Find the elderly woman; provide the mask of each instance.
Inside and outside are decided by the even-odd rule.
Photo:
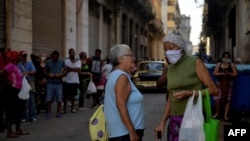
[[[6,55],[7,61],[7,65],[3,68],[5,69],[0,70],[0,74],[4,74],[2,75],[5,76],[7,84],[6,89],[6,93],[5,97],[6,103],[6,112],[7,130],[7,137],[10,138],[18,138],[20,134],[21,135],[26,135],[30,133],[24,132],[21,128],[20,124],[21,108],[21,99],[19,99],[18,94],[20,91],[22,87],[22,80],[23,76],[17,65],[19,57],[19,53],[15,51],[9,51]],[[13,122],[16,126],[16,131],[15,134],[12,130],[12,124]]]
[[[107,130],[108,128],[109,141],[141,141],[142,139],[144,128],[144,114],[143,95],[139,92],[130,79],[129,74],[132,70],[134,66],[134,58],[129,46],[123,44],[114,46],[110,50],[110,59],[113,67],[113,71],[110,74],[107,81],[105,89],[105,97],[104,102],[105,108],[104,113],[106,118]]]
[[[208,71],[201,59],[192,56],[188,56],[185,50],[185,42],[181,36],[177,34],[171,33],[170,32],[164,40],[163,44],[165,53],[167,60],[170,64],[167,71],[167,89],[169,92],[169,97],[165,106],[164,114],[160,123],[155,129],[155,132],[159,132],[163,133],[165,128],[166,121],[169,119],[169,124],[168,131],[167,135],[168,141],[178,141],[179,137],[179,131],[182,121],[187,102],[189,97],[193,95],[193,90],[197,97],[199,89],[202,93],[202,95],[205,95],[204,86],[208,89],[211,95],[217,95],[218,91],[215,84],[212,80]]]

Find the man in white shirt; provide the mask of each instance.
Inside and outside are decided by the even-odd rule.
[[[69,58],[65,59],[65,65],[67,72],[66,76],[65,77],[64,94],[64,113],[68,112],[67,111],[67,101],[69,100],[71,103],[71,113],[76,113],[76,110],[74,108],[75,96],[77,95],[77,91],[79,83],[79,78],[78,73],[80,70],[81,66],[81,62],[75,58],[75,50],[71,48],[70,50],[69,48]]]

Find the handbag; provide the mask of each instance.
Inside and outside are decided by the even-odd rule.
[[[200,91],[196,100],[194,99],[195,93],[195,91],[193,95],[189,97],[186,108],[184,114],[183,118],[179,132],[179,141],[205,141],[205,136],[203,128],[204,123],[204,119],[202,111],[202,96]]]
[[[25,100],[29,99],[29,97],[30,93],[29,93],[31,89],[31,87],[26,78],[27,77],[23,77],[22,82],[22,87],[19,93],[18,92],[18,97],[21,99]]]
[[[206,141],[218,141],[219,133],[220,121],[216,119],[212,119],[211,108],[210,98],[209,93],[207,88],[205,91],[206,96],[204,96],[203,100],[204,112],[205,116],[206,114],[205,118],[204,129],[205,133],[205,137]]]
[[[106,126],[106,122],[104,114],[104,105],[100,105],[91,117],[90,120],[89,125],[89,129],[91,140],[92,141],[108,141],[108,132]]]

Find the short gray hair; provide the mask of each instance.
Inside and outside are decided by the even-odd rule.
[[[119,44],[114,46],[110,49],[110,53],[109,57],[111,62],[113,66],[117,66],[119,63],[118,58],[128,53],[128,50],[130,50],[130,47],[128,45],[124,44]]]

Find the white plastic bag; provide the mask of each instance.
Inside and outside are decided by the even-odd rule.
[[[27,77],[23,77],[22,82],[22,87],[18,95],[19,98],[25,100],[29,99],[29,95],[30,93],[31,87],[26,78]]]
[[[93,79],[91,79],[88,85],[87,90],[87,94],[92,94],[97,92],[97,89],[95,85],[92,80]]]
[[[205,135],[203,127],[204,123],[204,117],[202,111],[202,96],[200,90],[199,93],[196,103],[195,104],[194,97],[194,93],[188,100],[184,115],[181,126],[179,132],[179,141],[205,141]]]

